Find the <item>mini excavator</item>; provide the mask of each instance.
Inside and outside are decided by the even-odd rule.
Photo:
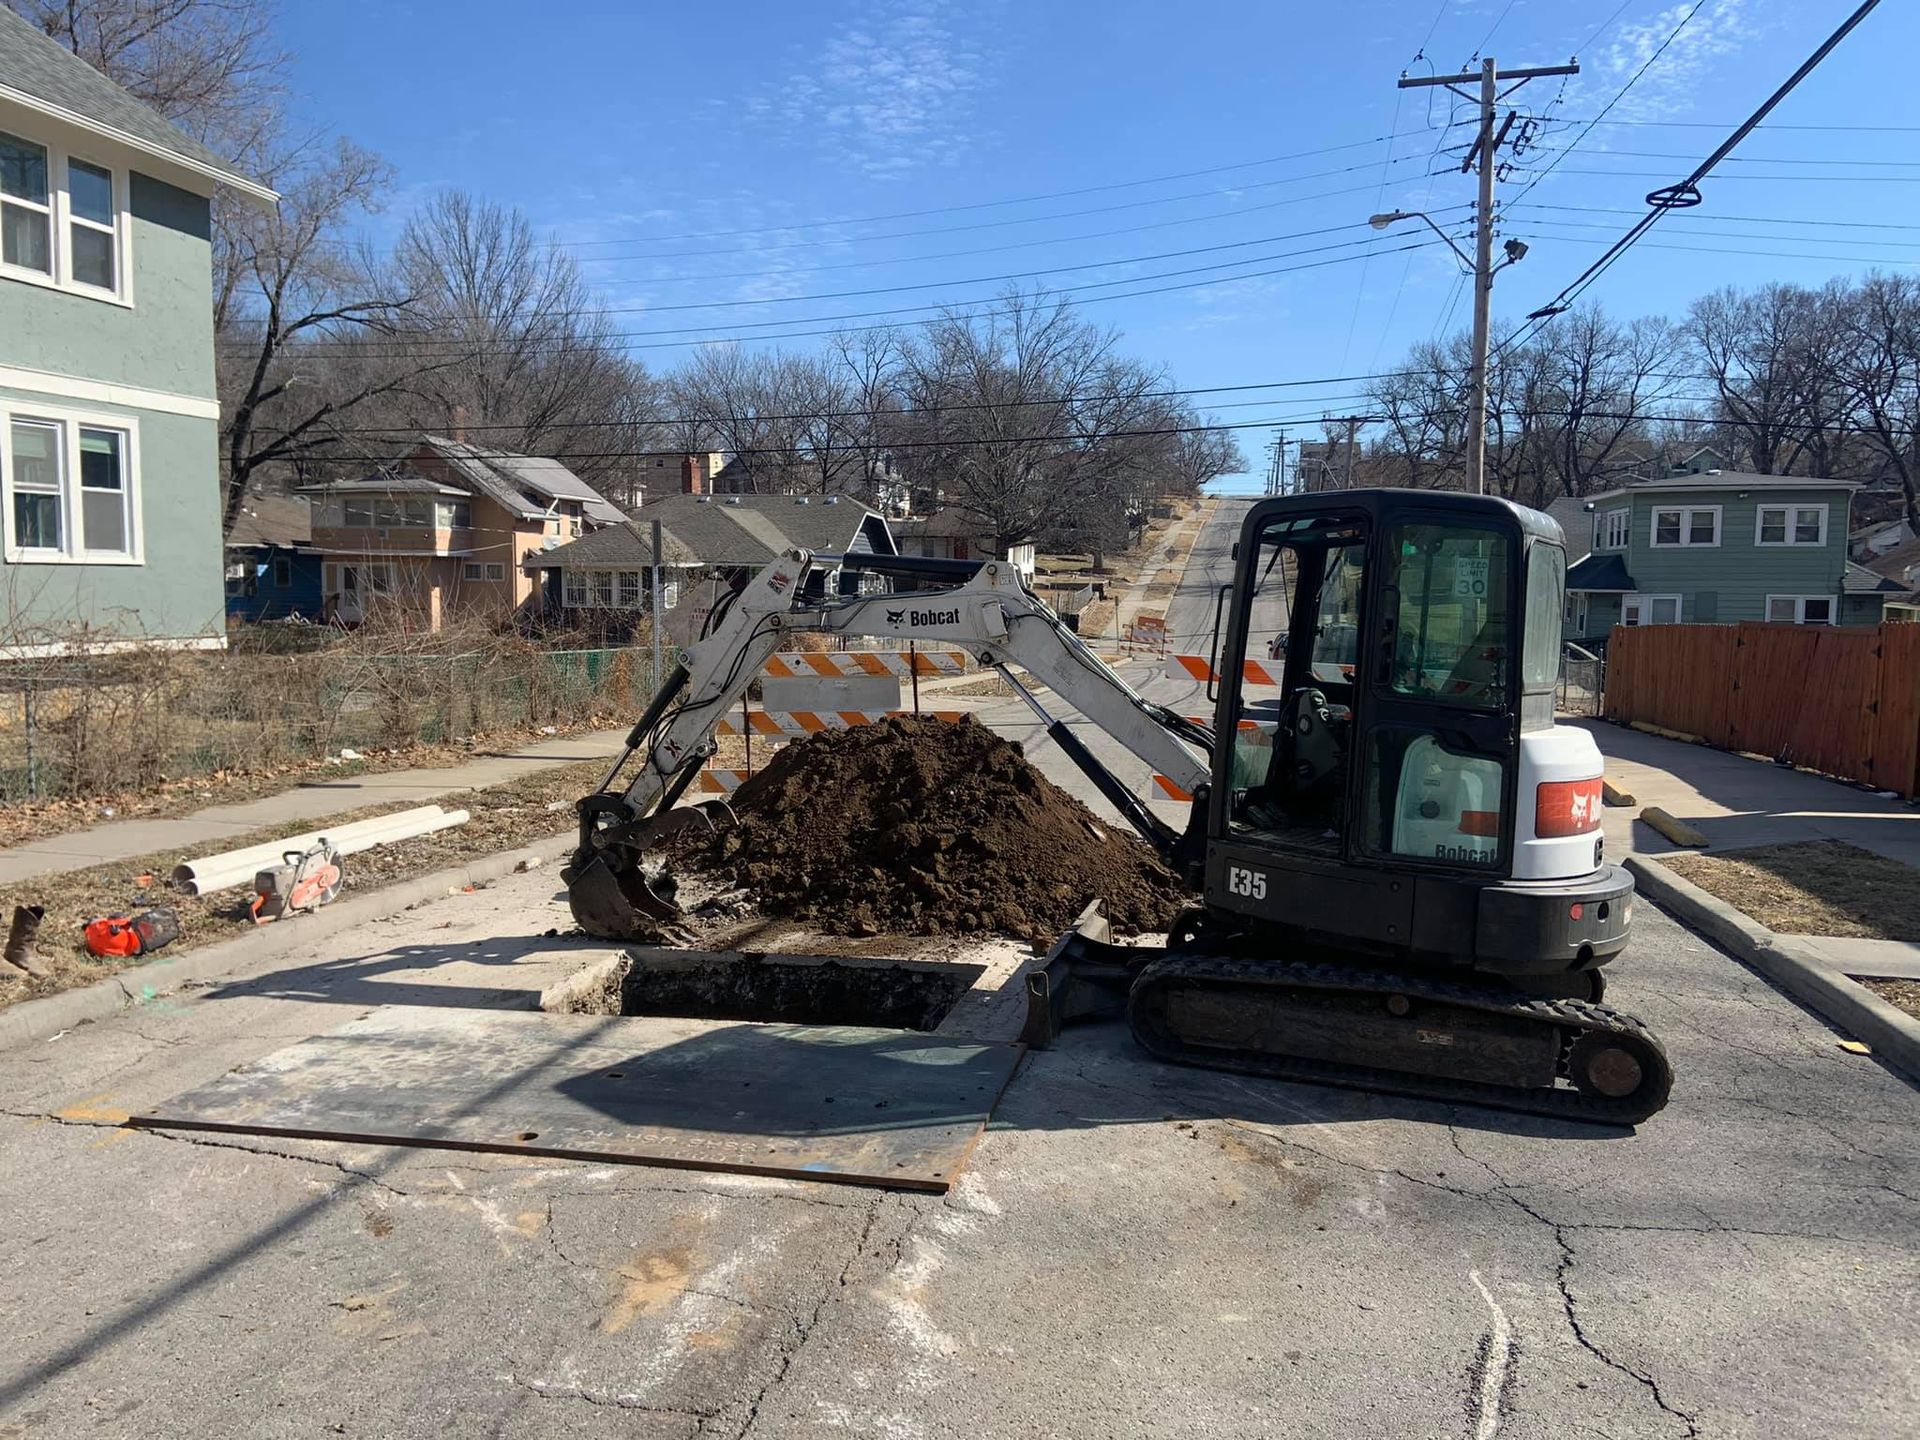
[[[724,806],[678,805],[713,746],[712,733],[772,655],[798,630],[961,646],[1004,677],[1067,756],[1196,893],[1161,946],[1109,945],[1092,925],[1067,934],[1028,975],[1028,1044],[1050,1045],[1068,1019],[1120,1008],[1148,1052],[1180,1063],[1603,1123],[1635,1125],[1666,1104],[1673,1076],[1662,1046],[1641,1022],[1604,1004],[1605,968],[1627,945],[1634,898],[1632,876],[1605,858],[1601,833],[1602,754],[1585,730],[1554,724],[1566,560],[1563,532],[1550,516],[1494,498],[1432,491],[1360,490],[1269,498],[1250,507],[1214,607],[1210,725],[1142,698],[1002,562],[788,552],[723,597],[628,737],[626,752],[579,807],[580,843],[565,871],[574,916],[590,935],[642,939],[677,917],[669,878],[649,853],[672,830],[725,822]],[[1192,799],[1183,829],[1163,822],[1012,671],[1017,666]]]

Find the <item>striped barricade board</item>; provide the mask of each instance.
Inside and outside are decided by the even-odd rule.
[[[767,658],[762,673],[775,678],[805,678],[846,676],[911,675],[932,676],[962,674],[967,670],[967,653],[957,649],[907,651],[890,650],[882,651],[781,652]]]
[[[1208,657],[1192,655],[1172,655],[1167,658],[1166,675],[1173,679],[1185,679],[1200,684],[1215,683],[1221,678],[1214,669]],[[1282,684],[1282,671],[1279,665],[1248,659],[1242,661],[1242,677],[1245,684],[1277,687]]]
[[[719,722],[715,728],[715,734],[737,736],[747,732],[757,736],[792,737],[873,724],[894,716],[911,717],[914,712],[907,710],[884,711],[806,711],[784,712],[751,711],[746,715],[744,731],[740,717],[732,716]],[[962,719],[966,711],[921,710],[920,716],[953,722]]]

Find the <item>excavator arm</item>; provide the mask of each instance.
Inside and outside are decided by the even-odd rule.
[[[575,916],[589,933],[618,939],[640,935],[678,913],[644,856],[647,847],[679,829],[712,824],[710,806],[675,807],[713,747],[713,734],[772,656],[800,631],[959,646],[1002,673],[1058,743],[1130,824],[1175,867],[1186,871],[1198,860],[1200,803],[1184,834],[1164,823],[1092,754],[1061,718],[1053,716],[1007,669],[1017,664],[1142,761],[1189,793],[1205,796],[1214,738],[1205,727],[1140,697],[1003,564],[985,561],[956,585],[836,599],[803,600],[816,557],[794,550],[768,565],[716,608],[703,637],[685,650],[597,790],[580,802],[580,844],[566,872]],[[831,557],[843,571],[900,568],[890,557]]]

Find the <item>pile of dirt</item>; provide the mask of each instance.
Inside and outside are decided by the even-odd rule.
[[[947,935],[995,932],[1045,942],[1070,925],[1089,899],[1102,898],[1114,928],[1124,933],[1161,930],[1191,897],[1181,881],[1138,839],[1113,833],[1027,761],[1020,748],[968,717],[957,722],[899,717],[877,725],[818,734],[785,747],[765,770],[741,786],[731,801],[740,822],[679,859],[686,869],[718,875],[752,890],[763,908],[845,936],[893,933]]]

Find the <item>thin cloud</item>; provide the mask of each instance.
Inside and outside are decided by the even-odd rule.
[[[1692,109],[1700,94],[1700,84],[1719,62],[1740,52],[1759,36],[1760,28],[1752,19],[1749,0],[1709,0],[1616,106],[1609,117],[1626,120],[1667,120]],[[1593,67],[1597,83],[1590,87],[1588,99],[1597,94],[1601,103],[1631,79],[1668,38],[1693,7],[1690,0],[1683,0],[1641,21],[1622,25],[1604,46]]]
[[[773,92],[748,98],[745,114],[821,144],[841,163],[872,178],[896,178],[927,167],[954,163],[975,144],[975,105],[988,59],[981,47],[957,34],[948,0],[916,0],[903,6],[874,5],[833,30],[819,54],[796,68]]]

